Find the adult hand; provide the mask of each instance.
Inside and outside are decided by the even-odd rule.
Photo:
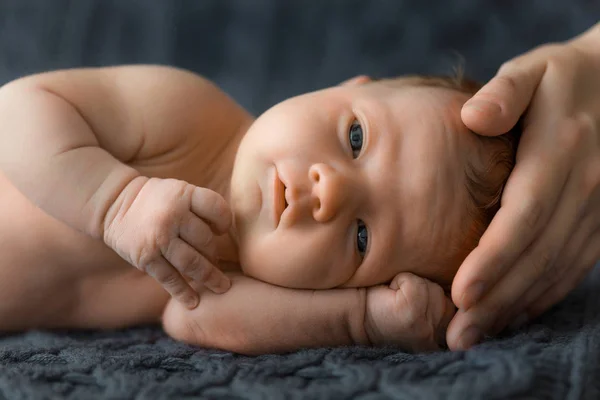
[[[516,158],[516,165],[506,184],[499,211],[482,237],[479,243],[459,268],[452,287],[452,297],[459,310],[449,325],[447,340],[450,349],[465,349],[475,344],[486,334],[494,334],[508,324],[523,322],[538,315],[562,299],[584,278],[600,257],[600,23],[585,33],[567,42],[539,47],[502,65],[496,76],[466,103],[462,110],[462,121],[472,130],[482,135],[494,136],[509,131],[524,113],[523,131]]]
[[[227,231],[232,221],[232,215],[228,205],[220,195],[209,189],[197,187],[181,180],[138,177],[127,186],[107,214],[104,233],[104,241],[124,259],[140,270],[145,272],[157,280],[173,298],[190,308],[194,308],[198,303],[198,291],[205,287],[216,293],[223,293],[230,288],[230,279],[215,266],[217,253],[214,237]]]

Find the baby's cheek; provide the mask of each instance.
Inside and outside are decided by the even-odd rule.
[[[349,279],[349,274],[339,268],[339,263],[329,261],[326,255],[319,255],[318,251],[307,251],[295,246],[291,243],[284,246],[273,246],[266,251],[265,247],[250,249],[245,256],[240,258],[242,269],[245,275],[274,285],[295,289],[311,289],[316,290],[333,288],[340,285]]]

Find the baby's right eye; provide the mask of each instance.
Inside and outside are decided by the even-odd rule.
[[[356,242],[357,250],[363,259],[367,249],[368,243],[368,231],[366,226],[363,221],[359,219],[357,222],[357,237]]]
[[[349,138],[350,146],[352,150],[353,158],[357,158],[359,156],[362,149],[363,145],[364,136],[362,127],[359,122],[355,120],[352,124],[349,130],[349,135],[348,133]]]

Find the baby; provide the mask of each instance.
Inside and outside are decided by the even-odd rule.
[[[210,82],[189,72],[157,66],[129,66],[108,68],[59,71],[23,78],[0,88],[0,331],[64,328],[110,329],[161,321],[167,333],[180,341],[249,354],[289,351],[305,347],[345,345],[395,345],[414,351],[437,349],[455,309],[444,293],[462,260],[474,247],[499,206],[501,190],[513,166],[518,131],[496,138],[482,138],[468,131],[459,118],[461,106],[478,87],[460,79],[411,77],[374,81],[362,76],[334,87],[285,100],[255,119]]]

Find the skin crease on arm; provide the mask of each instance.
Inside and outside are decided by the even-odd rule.
[[[172,69],[149,67],[124,67],[60,71],[37,75],[12,82],[0,89],[0,117],[3,122],[0,151],[0,167],[12,182],[35,204],[49,214],[75,228],[97,238],[102,238],[104,217],[108,209],[124,187],[140,173],[126,163],[140,163],[148,176],[161,176],[148,165],[143,165],[144,160],[161,159],[162,165],[167,164],[173,150],[183,147],[185,141],[193,137],[190,130],[204,122],[206,139],[216,143],[214,153],[218,151],[220,143],[234,135],[243,121],[231,117],[229,105],[219,110],[221,102],[208,100],[216,96],[223,98],[223,93],[206,81],[192,74]],[[184,106],[172,96],[186,99],[192,106]],[[206,154],[206,165],[210,164],[216,154]],[[175,177],[193,182],[191,175]],[[211,130],[211,124],[220,128]],[[162,175],[170,173],[163,168]],[[240,118],[249,118],[242,113]]]
[[[204,285],[215,291],[227,290],[229,282],[225,275],[213,265],[214,241],[209,231],[221,235],[231,222],[230,212],[219,192],[225,193],[227,169],[218,169],[217,158],[227,160],[231,157],[226,151],[237,138],[241,128],[251,121],[250,115],[210,82],[193,74],[171,68],[151,66],[124,67],[59,71],[36,75],[13,82],[0,89],[0,117],[3,127],[0,143],[0,168],[13,185],[34,204],[49,215],[73,228],[105,243],[125,260],[159,281],[169,293],[190,306],[197,304],[196,288]]]

